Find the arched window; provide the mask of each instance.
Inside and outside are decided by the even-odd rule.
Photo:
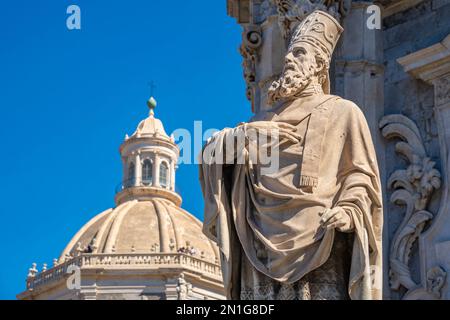
[[[166,163],[164,162],[163,161],[160,165],[159,176],[159,180],[160,186],[166,188],[168,185],[168,167]]]
[[[142,183],[145,185],[150,185],[152,182],[152,164],[150,160],[149,159],[145,159],[147,160],[144,160],[142,168]]]
[[[135,165],[132,161],[129,165],[128,170],[128,176],[126,181],[125,184],[126,187],[134,186],[135,182]]]

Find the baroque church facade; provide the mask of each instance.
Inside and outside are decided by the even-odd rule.
[[[59,259],[55,259],[51,268],[44,265],[43,269],[38,271],[35,264],[30,268],[26,283],[26,290],[18,295],[17,299],[76,300],[124,300],[191,300],[224,299],[218,247],[203,235],[201,222],[191,214],[181,208],[182,197],[175,190],[175,179],[179,150],[172,136],[168,136],[161,121],[154,116],[155,101],[152,97],[147,103],[150,110],[149,117],[140,122],[134,134],[126,137],[120,148],[120,152],[123,165],[123,182],[115,197],[116,206],[95,216],[78,231],[63,251]]]
[[[308,15],[316,9],[332,14],[343,25],[344,31],[336,48],[331,67],[331,93],[352,101],[361,108],[367,120],[376,149],[382,185],[384,208],[383,261],[383,299],[450,299],[450,171],[450,132],[448,128],[450,121],[450,0],[389,0],[369,1],[345,0],[227,0],[228,15],[234,18],[242,28],[242,43],[239,49],[243,59],[243,74],[246,84],[246,94],[255,115],[270,108],[267,102],[269,85],[280,76],[291,32]]]

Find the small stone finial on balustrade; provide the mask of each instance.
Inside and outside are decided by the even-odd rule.
[[[204,259],[205,257],[205,252],[203,251],[201,251],[201,259]]]
[[[47,270],[47,263],[43,263],[42,272],[48,271]]]
[[[173,238],[170,239],[169,248],[171,252],[174,251],[176,244],[175,246],[175,242]]]
[[[192,285],[185,280],[185,277],[183,273],[182,272],[177,280],[177,285],[176,289],[178,296],[178,300],[187,300],[189,297],[192,290]]]
[[[59,266],[58,265],[58,259],[54,258],[53,261],[53,267]]]
[[[135,246],[133,245],[132,244],[131,251],[132,253],[136,252]]]
[[[116,248],[115,244],[114,244],[111,249],[112,253],[115,253],[116,252]]]
[[[36,267],[37,265],[36,263],[32,263],[32,267],[30,269],[29,267],[29,272],[27,276],[27,278],[31,278],[36,276],[35,275],[39,272],[38,271]]]
[[[75,252],[76,250],[76,254],[77,256],[81,255],[81,252],[82,254],[84,250],[81,244],[81,242],[78,242],[77,245],[76,249]]]

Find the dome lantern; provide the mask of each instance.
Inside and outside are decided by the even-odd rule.
[[[157,105],[157,101],[153,96],[147,102],[148,109],[150,109],[149,116],[140,122],[135,132],[124,141],[120,148],[120,153],[122,158],[123,170],[123,180],[115,199],[118,205],[126,201],[136,199],[149,199],[155,197],[160,197],[168,199],[177,205],[181,205],[181,197],[175,192],[175,173],[179,154],[179,150],[173,139],[167,135],[162,122],[155,117],[155,109]]]

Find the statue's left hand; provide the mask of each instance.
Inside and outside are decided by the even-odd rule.
[[[328,230],[335,228],[341,232],[351,232],[353,229],[353,223],[352,218],[349,213],[346,212],[343,208],[338,206],[331,209],[326,209],[320,214],[321,218],[320,222],[322,226]]]

